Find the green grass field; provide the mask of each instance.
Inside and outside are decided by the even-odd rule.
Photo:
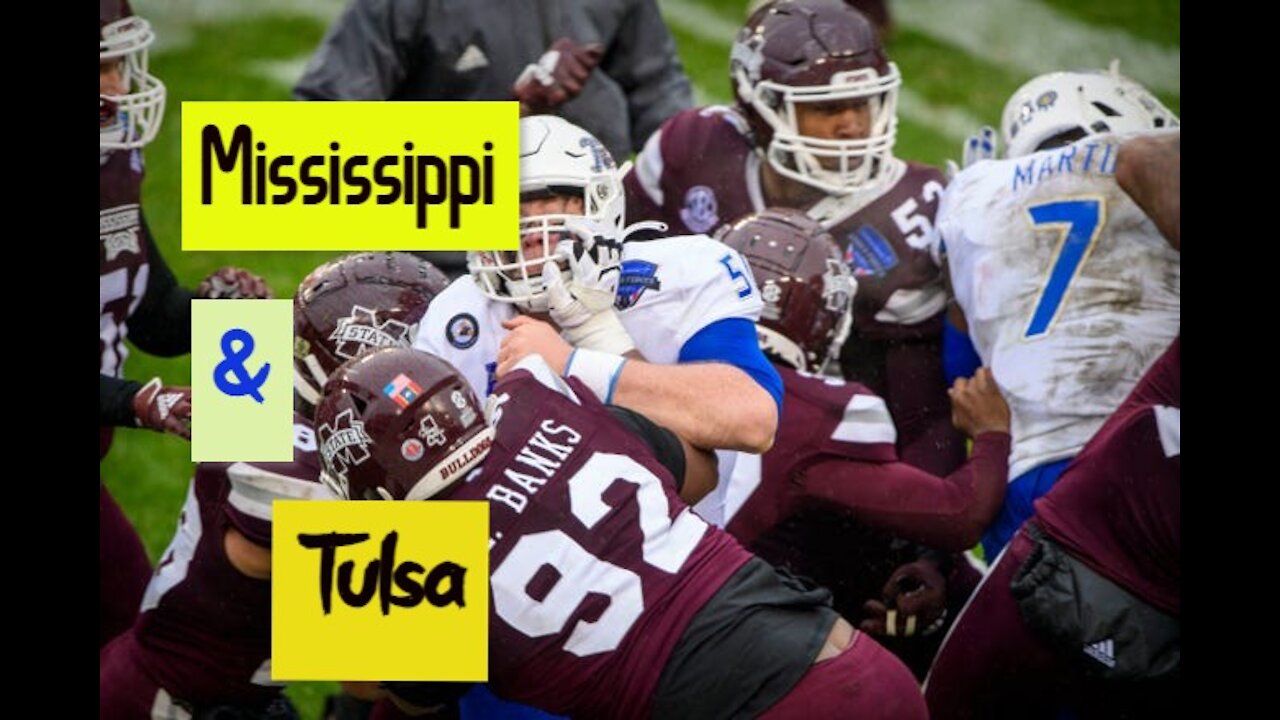
[[[961,139],[980,123],[998,124],[1000,109],[1010,93],[1029,77],[1055,68],[1104,67],[1112,57],[1122,58],[1122,71],[1150,87],[1176,112],[1180,112],[1180,0],[890,0],[896,28],[887,49],[905,77],[897,153],[902,157],[940,165],[947,158],[958,158]],[[225,264],[245,265],[265,277],[280,297],[289,297],[304,275],[329,256],[321,253],[185,253],[180,251],[179,168],[179,114],[183,100],[287,100],[290,86],[343,2],[327,0],[134,0],[135,9],[155,24],[161,48],[152,55],[152,70],[169,86],[166,115],[160,135],[146,150],[148,176],[144,189],[144,208],[165,258],[181,282],[192,287],[207,273]],[[154,562],[170,540],[192,470],[187,442],[143,431],[119,431],[110,456],[101,464],[101,475],[138,529]],[[727,58],[732,32],[746,15],[743,0],[662,0],[663,9],[700,102],[724,102],[728,99]],[[143,380],[158,375],[173,384],[189,384],[190,366],[187,359],[163,360],[133,352],[126,365],[127,376]],[[305,683],[289,689],[306,718],[319,717],[321,697],[335,686],[329,683]]]

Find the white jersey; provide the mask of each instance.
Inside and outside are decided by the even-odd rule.
[[[971,337],[984,365],[989,366],[1012,410],[1011,480],[1040,465],[1076,455],[1180,331],[1180,254],[1169,246],[1152,222],[1114,181],[1116,154],[1122,138],[1106,135],[1087,138],[1073,145],[1008,160],[980,162],[964,170],[949,184],[940,206],[937,225],[948,262],[955,295],[966,316]]]
[[[764,308],[748,264],[735,250],[702,234],[625,243],[616,305],[621,321],[645,359],[652,364],[675,364],[685,343],[702,329],[721,320],[739,318],[755,322]],[[431,302],[420,324],[414,347],[438,355],[456,367],[483,399],[494,388],[498,349],[507,332],[501,323],[518,315],[514,305],[488,299],[469,275],[456,280]],[[717,489],[695,507],[704,518],[723,527],[723,507],[734,465],[736,452],[718,451],[720,480]]]

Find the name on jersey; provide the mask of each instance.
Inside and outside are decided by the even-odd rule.
[[[1089,174],[1114,175],[1116,160],[1116,144],[1091,142],[1067,146],[1059,151],[1047,154],[1036,154],[1028,157],[1014,166],[1012,180],[1012,191],[1032,187],[1044,180],[1064,174]]]
[[[543,421],[538,429],[503,470],[503,478],[495,482],[486,492],[486,497],[491,501],[501,503],[521,514],[527,506],[529,497],[537,493],[558,471],[577,449],[582,437],[581,433],[569,426],[549,419]],[[490,537],[490,550],[495,545],[500,535]]]
[[[411,560],[396,563],[395,555],[398,533],[392,530],[382,540],[380,557],[366,564],[359,590],[352,587],[356,564],[355,560],[346,560],[337,567],[337,588],[339,600],[351,608],[365,607],[377,592],[382,615],[388,615],[392,605],[411,609],[425,600],[435,607],[450,605],[465,607],[464,586],[467,568],[449,561],[440,562],[428,572],[424,566]],[[335,584],[334,573],[338,548],[361,544],[370,538],[369,533],[343,533],[331,532],[320,534],[299,533],[296,538],[302,547],[320,551],[319,582],[320,601],[325,615],[331,614],[333,592]],[[420,581],[414,578],[415,573],[424,576]]]

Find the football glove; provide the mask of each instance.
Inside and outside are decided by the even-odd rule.
[[[556,262],[548,262],[543,265],[543,281],[547,292],[549,313],[561,330],[562,336],[575,347],[622,355],[635,348],[634,342],[622,324],[614,306],[621,269],[622,244],[601,234],[591,232],[591,240],[563,240],[556,253],[568,259],[571,279],[566,283]]]
[[[159,377],[155,377],[143,386],[135,395],[132,402],[137,425],[157,431],[171,433],[190,441],[191,391],[190,387],[163,386]]]
[[[530,114],[547,114],[579,94],[593,71],[603,57],[603,45],[596,43],[580,46],[567,38],[560,38],[534,63],[527,66],[513,84],[514,97],[522,103]]]
[[[918,560],[899,567],[891,576],[882,591],[882,601],[870,600],[862,606],[868,617],[860,623],[860,629],[874,635],[896,637],[929,636],[942,628],[946,619],[946,582],[938,567],[926,560]]]
[[[223,267],[207,276],[198,286],[196,296],[201,299],[269,299],[273,297],[271,289],[262,278],[247,270],[235,267]]]

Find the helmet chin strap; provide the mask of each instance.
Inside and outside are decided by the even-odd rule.
[[[809,368],[805,353],[798,344],[776,331],[759,324],[756,325],[759,345],[764,352],[772,354],[796,369],[807,372]]]

